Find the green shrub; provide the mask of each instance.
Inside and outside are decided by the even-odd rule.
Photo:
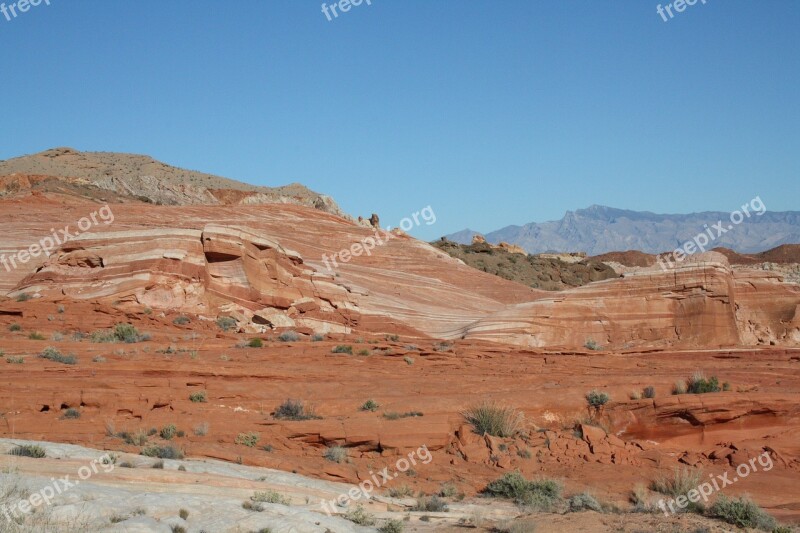
[[[347,512],[343,517],[348,520],[359,525],[366,526],[373,526],[376,522],[375,517],[364,510],[363,506],[359,504],[358,506],[347,511]]]
[[[59,352],[56,348],[52,347],[48,347],[38,356],[41,358],[60,363],[70,365],[74,365],[78,362],[74,355],[64,355]]]
[[[686,387],[687,393],[694,394],[698,394],[719,392],[722,390],[719,384],[718,378],[715,375],[708,379],[707,380],[702,372],[696,372],[687,382]]]
[[[238,434],[235,440],[235,444],[239,445],[243,445],[249,447],[255,447],[257,444],[260,437],[258,433],[250,432],[252,433],[242,433]]]
[[[709,515],[741,528],[748,528],[759,529],[767,531],[772,531],[777,528],[777,524],[776,520],[764,511],[754,502],[745,496],[738,498],[730,499],[723,494],[721,494],[709,509]]]
[[[24,359],[23,357],[19,357],[9,356],[10,357],[6,357],[6,362],[10,364],[22,364],[24,363]]]
[[[22,328],[21,325],[14,323],[10,325],[9,325],[8,329],[12,332],[16,332],[21,331]]]
[[[316,333],[314,335],[313,333],[311,340],[314,342],[319,342],[324,340],[325,338],[326,337],[322,334]]]
[[[643,397],[646,398],[650,399],[655,398],[656,394],[655,390],[653,386],[648,386],[643,389]]]
[[[465,420],[473,426],[475,432],[481,435],[488,434],[500,438],[512,437],[520,431],[524,420],[523,414],[515,409],[497,404],[489,401],[484,402],[462,413]]]
[[[369,350],[367,349],[362,349],[358,351],[357,355],[362,356],[369,356],[373,353]]]
[[[173,320],[173,324],[176,325],[184,325],[188,324],[192,321],[191,320],[188,316],[180,315]]]
[[[591,407],[598,408],[606,404],[610,399],[610,397],[607,393],[595,390],[592,390],[585,395],[586,401]]]
[[[46,455],[45,449],[40,446],[36,445],[17,445],[10,451],[10,455],[34,458],[44,458]]]
[[[259,338],[252,338],[247,344],[248,347],[253,348],[262,348],[263,346],[263,341]]]
[[[141,451],[141,455],[149,457],[154,457],[162,459],[183,459],[184,455],[182,451],[174,446],[171,445],[167,446],[152,445],[145,448]]]
[[[314,413],[313,407],[305,405],[303,401],[297,400],[287,399],[276,409],[273,415],[276,419],[297,421],[317,419],[321,418]]]
[[[16,301],[19,302],[25,302],[31,299],[31,295],[26,293],[21,293],[17,296]]]
[[[179,512],[180,519],[187,520],[189,516],[189,511],[185,509],[180,509]]]
[[[597,342],[592,339],[589,339],[585,342],[584,347],[590,350],[595,351],[601,350],[602,348]]]
[[[149,336],[140,334],[133,325],[120,323],[115,326],[114,331],[114,335],[119,341],[127,343],[135,343],[146,340],[149,340]]]
[[[242,503],[242,507],[246,510],[256,512],[260,512],[264,510],[264,506],[259,503],[248,500]]]
[[[191,402],[198,403],[203,403],[207,402],[207,398],[206,391],[197,391],[199,392],[191,393],[189,397],[189,398]]]
[[[599,512],[602,512],[602,506],[593,496],[585,492],[573,496],[567,501],[569,512],[578,512],[588,510]]]
[[[272,490],[268,490],[255,492],[253,496],[249,499],[254,502],[287,505],[287,506],[291,504],[291,500],[277,492]]]
[[[236,320],[231,317],[227,316],[222,316],[224,317],[219,317],[216,321],[217,326],[221,329],[226,332],[235,327],[237,324]]]
[[[134,433],[124,432],[120,432],[117,436],[122,439],[128,444],[135,446],[144,446],[147,442],[147,435],[141,428]]]
[[[439,352],[444,352],[452,350],[453,344],[447,342],[440,342],[433,345],[433,350]]]
[[[360,408],[360,410],[365,411],[369,411],[373,412],[377,410],[380,406],[377,402],[372,399],[368,399],[370,400],[365,401]]]
[[[338,345],[332,349],[332,353],[342,353],[352,355],[353,353],[353,349],[351,345]]]
[[[337,463],[342,463],[347,462],[348,458],[347,450],[345,448],[338,446],[334,446],[326,449],[323,455],[325,459]]]
[[[170,424],[163,427],[162,428],[159,433],[160,437],[165,440],[170,440],[175,437],[178,430],[175,424]]]
[[[69,408],[64,412],[63,417],[65,419],[78,419],[82,416],[79,410],[74,408]]]
[[[445,501],[437,496],[433,496],[431,497],[423,497],[418,499],[415,505],[412,509],[412,511],[425,512],[447,512],[449,509]]]
[[[396,420],[405,418],[420,417],[424,416],[422,412],[414,411],[404,412],[406,413],[389,412],[385,412],[383,415],[384,418],[388,420]]]
[[[31,340],[45,340],[45,336],[37,332],[31,332],[28,337]]]
[[[488,484],[484,492],[491,496],[514,500],[517,504],[529,507],[535,511],[547,512],[552,510],[562,501],[560,484],[552,480],[547,479],[532,481],[527,480],[518,472],[506,473],[503,477]]]
[[[281,333],[278,338],[282,342],[295,342],[299,340],[299,335],[295,331],[289,330]]]
[[[395,519],[391,519],[378,529],[378,533],[403,533],[404,529],[404,525],[402,521]]]
[[[413,358],[409,356],[405,356],[404,359],[405,362],[409,365],[413,365],[415,361],[414,358]]]

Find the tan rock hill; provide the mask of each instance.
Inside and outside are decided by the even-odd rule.
[[[293,203],[310,206],[328,212],[344,215],[331,198],[314,192],[299,183],[275,188],[255,186],[214,175],[178,168],[158,161],[148,156],[107,152],[82,152],[69,148],[55,148],[36,154],[0,161],[0,197],[38,190],[67,193],[96,198],[103,196],[166,205],[203,205],[232,204],[257,205],[267,203]]]

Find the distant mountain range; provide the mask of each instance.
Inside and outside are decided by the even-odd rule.
[[[583,251],[592,256],[614,251],[635,250],[655,254],[673,250],[709,229],[715,237],[706,248],[725,247],[744,253],[757,253],[786,243],[800,243],[800,211],[752,213],[737,225],[731,223],[729,212],[708,212],[685,214],[660,214],[619,209],[595,205],[588,208],[567,212],[561,220],[506,227],[483,235],[489,243],[506,242],[520,246],[530,253]],[[477,232],[466,229],[446,236],[449,240],[468,245]],[[719,230],[710,228],[722,220],[724,233],[718,236]]]

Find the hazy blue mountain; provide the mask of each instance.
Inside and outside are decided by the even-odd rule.
[[[720,221],[725,232],[719,236],[717,229],[711,229],[714,238],[707,248],[723,246],[744,253],[760,252],[786,243],[800,243],[800,211],[764,212],[761,216],[753,213],[737,225],[732,224],[729,212],[708,212],[685,214],[659,214],[626,210],[595,205],[588,208],[567,212],[561,220],[507,227],[485,234],[487,241],[495,244],[503,241],[521,246],[530,253],[585,251],[591,256],[613,251],[637,250],[648,253],[659,253],[675,249]],[[473,230],[464,230],[447,236],[451,240],[464,244],[471,243]]]

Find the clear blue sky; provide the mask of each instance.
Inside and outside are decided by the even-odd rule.
[[[431,204],[439,218],[437,224],[412,233],[427,240],[468,227],[485,232],[508,225],[561,218],[563,212],[596,204],[656,212],[729,211],[759,194],[770,210],[800,210],[800,1],[708,0],[688,8],[667,23],[656,13],[656,1],[507,0],[491,2],[455,0],[372,0],[328,22],[318,0],[162,1],[50,0],[9,21],[0,14],[0,79],[4,88],[0,119],[0,160],[57,146],[147,154],[171,164],[265,185],[299,182],[332,196],[352,214],[380,213],[383,225],[396,225],[402,217]]]

